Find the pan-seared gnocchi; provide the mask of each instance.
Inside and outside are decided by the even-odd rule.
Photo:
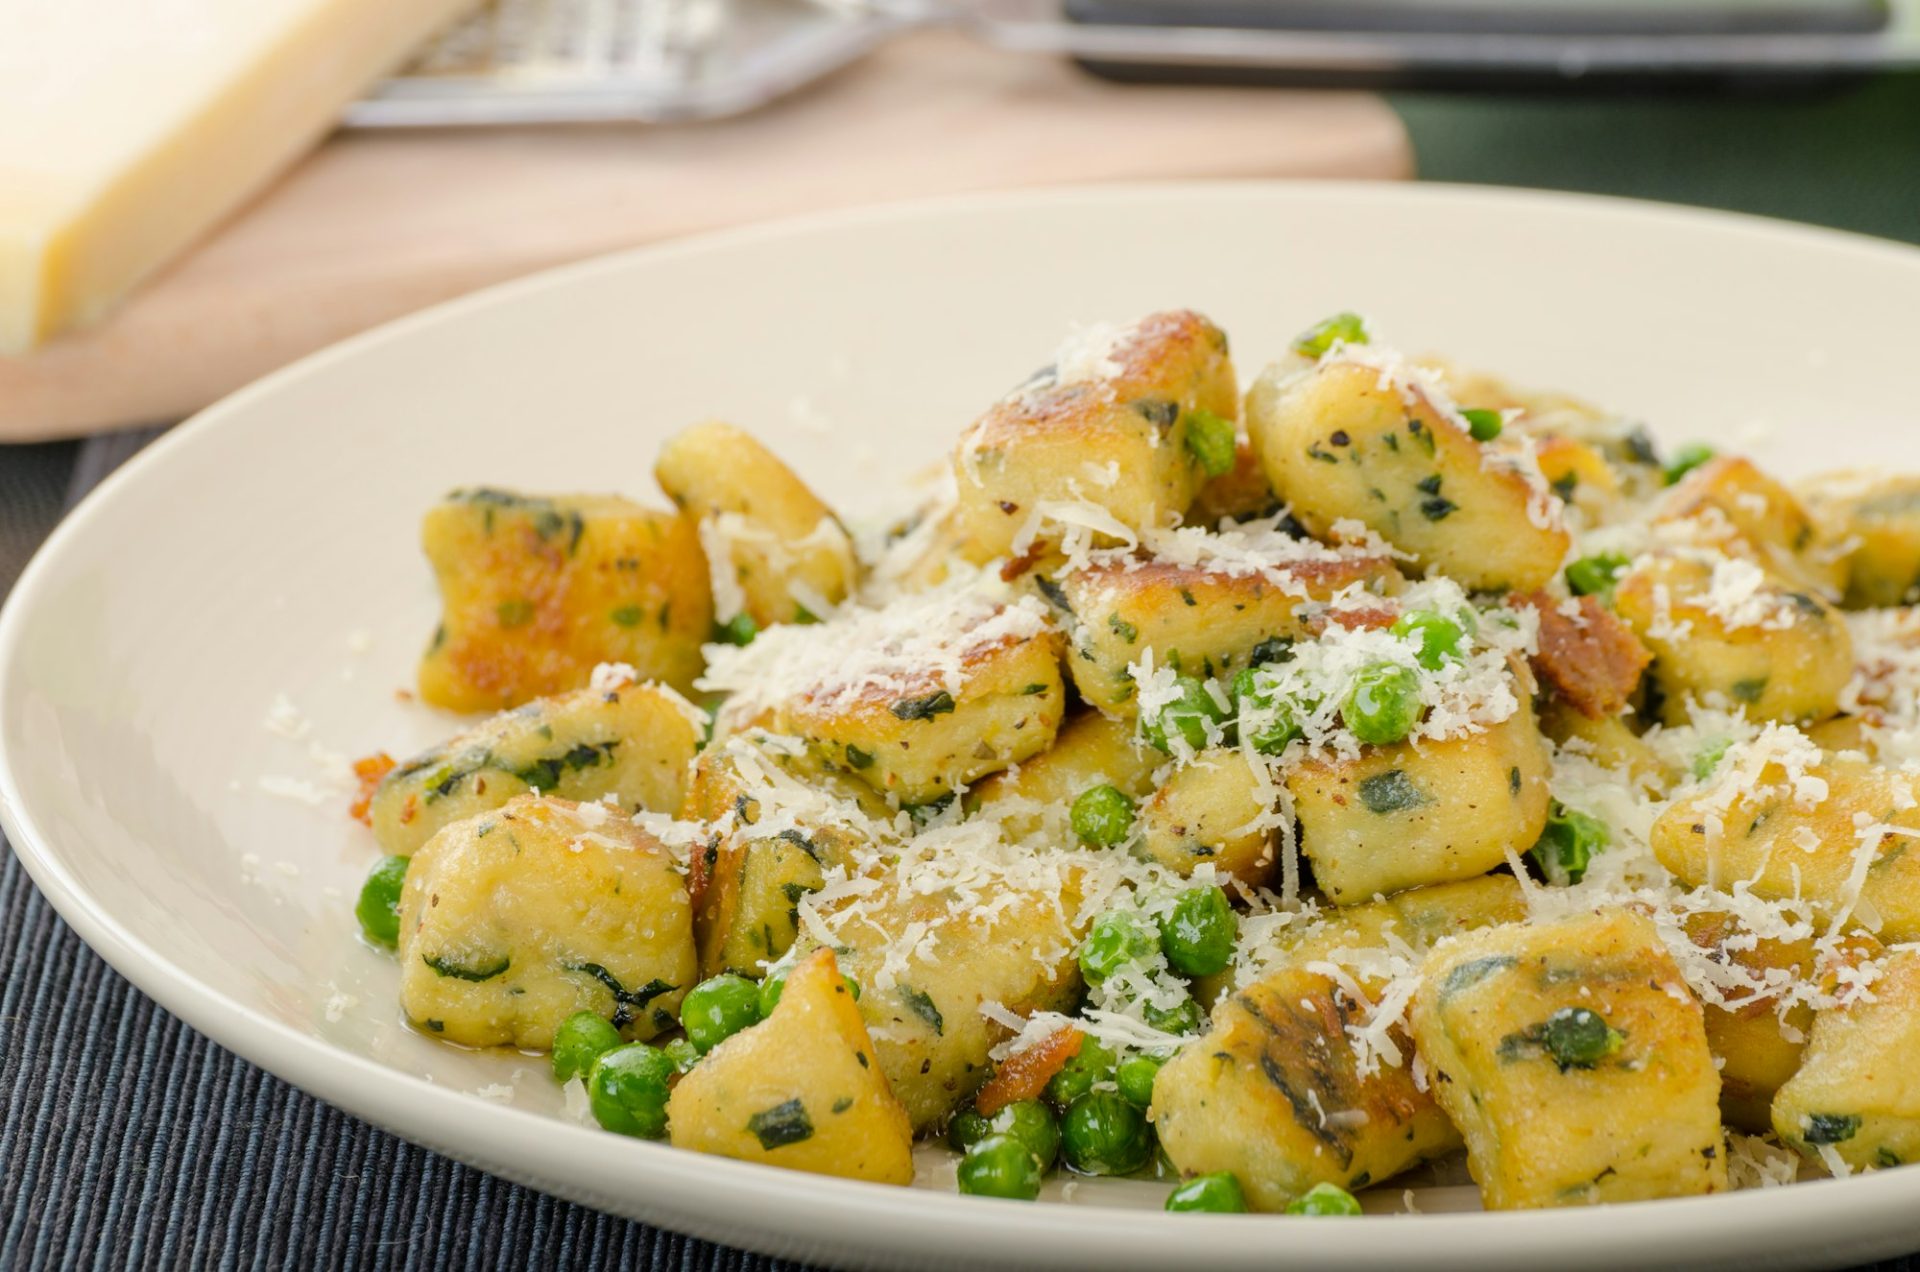
[[[1853,474],[1789,487],[1747,459],[1695,444],[1663,454],[1645,427],[1590,404],[1389,349],[1356,314],[1334,314],[1268,355],[1243,400],[1223,329],[1178,309],[1074,333],[1037,374],[979,413],[885,513],[835,509],[795,471],[835,472],[820,455],[780,456],[732,425],[696,423],[661,448],[654,474],[675,512],[619,498],[461,491],[428,512],[424,538],[444,610],[418,679],[426,706],[504,715],[443,726],[450,740],[407,761],[364,760],[361,809],[381,853],[353,908],[367,942],[396,954],[402,1016],[425,1035],[470,1047],[549,1051],[555,1077],[604,1129],[763,1165],[903,1185],[942,1140],[962,1193],[1032,1201],[1053,1173],[1165,1182],[1167,1209],[1357,1216],[1363,1193],[1466,1167],[1487,1209],[1562,1207],[1712,1193],[1809,1173],[1889,1169],[1920,1157],[1920,1104],[1902,1075],[1920,1032],[1920,608],[1920,478]]]
[[[1061,531],[1050,518],[1070,507],[1091,511],[1093,532],[1113,542],[1149,528],[1171,525],[1183,517],[1208,475],[1232,471],[1239,388],[1224,332],[1196,312],[1176,311],[1152,315],[1129,327],[1096,326],[1080,332],[1065,343],[1046,367],[982,415],[962,436],[952,460],[964,549],[976,563],[1027,552],[1034,541],[1049,542]]]
[[[1726,1150],[1719,1112],[1719,1077],[1708,1045],[1703,1014],[1650,921],[1617,910],[1550,923],[1500,926],[1468,935],[1444,947],[1425,967],[1413,1005],[1411,1027],[1439,1100],[1465,1137],[1470,1169],[1489,1209],[1532,1208],[1705,1193],[1727,1188]]]
[[[434,1036],[471,1046],[505,1045],[544,1050],[562,1021],[579,1010],[603,1015],[626,1037],[646,1039],[674,1026],[678,1003],[697,978],[687,889],[667,849],[646,832],[601,806],[522,794],[492,811],[444,827],[412,856],[398,904],[401,1007],[409,1019]]]
[[[423,543],[439,586],[443,613],[418,670],[419,696],[432,705],[459,711],[496,710],[586,686],[596,665],[624,664],[640,676],[686,691],[701,669],[700,644],[709,638],[713,602],[696,527],[690,519],[608,496],[542,497],[478,488],[456,491],[427,515]]]
[[[375,837],[385,853],[408,856],[446,825],[489,811],[528,791],[580,801],[607,801],[626,811],[678,812],[704,725],[696,708],[666,686],[636,684],[617,673],[600,686],[537,700],[497,716],[393,768],[371,795],[368,812]]]
[[[743,634],[742,617],[755,631],[777,623],[814,621],[846,600],[856,581],[852,542],[832,512],[795,474],[754,438],[733,426],[710,421],[681,433],[662,448],[654,470],[660,486],[682,511],[696,520],[709,569],[717,624]]]
[[[1550,579],[1568,551],[1568,534],[1560,522],[1559,503],[1535,464],[1472,436],[1473,425],[1405,364],[1384,363],[1343,346],[1308,371],[1281,368],[1260,377],[1246,397],[1250,436],[1275,490],[1310,532],[1325,536],[1344,520],[1362,523],[1414,557],[1420,567],[1452,577],[1471,590],[1533,590]]]

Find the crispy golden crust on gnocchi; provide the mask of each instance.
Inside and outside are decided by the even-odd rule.
[[[1420,1090],[1406,1065],[1362,1075],[1345,1030],[1359,1017],[1356,1005],[1328,977],[1298,968],[1285,968],[1233,994],[1215,1008],[1210,1030],[1164,1066],[1154,1084],[1153,1123],[1170,1158],[1187,1176],[1232,1170],[1255,1210],[1276,1211],[1319,1182],[1352,1189],[1387,1179],[1425,1159],[1457,1149],[1460,1137],[1429,1093]]]
[[[412,856],[399,904],[400,1001],[409,1020],[442,1039],[471,1046],[509,1045],[544,1050],[561,1021],[576,1011],[594,1011],[613,1020],[627,1037],[645,1039],[674,1026],[676,1006],[697,977],[687,890],[670,852],[652,836],[596,805],[523,795],[492,811],[444,827]]]
[[[976,563],[1006,555],[1044,503],[1091,503],[1130,531],[1166,525],[1185,514],[1203,480],[1204,472],[1185,444],[1193,411],[1203,410],[1229,421],[1238,415],[1238,385],[1223,331],[1190,310],[1154,314],[1121,333],[1090,333],[1041,374],[987,411],[962,437],[954,459],[961,538]]]
[[[644,680],[658,680],[685,692],[701,668],[700,645],[710,637],[712,609],[706,566],[693,521],[612,497],[540,497],[476,488],[455,492],[429,512],[423,525],[423,544],[441,593],[442,621],[418,669],[419,696],[432,705],[459,711],[499,710],[539,697],[584,688],[600,663],[627,663]]]
[[[1465,935],[1437,950],[1423,971],[1411,1014],[1413,1036],[1440,1102],[1466,1139],[1469,1167],[1489,1210],[1577,1205],[1724,1191],[1727,1185],[1724,1139],[1719,1120],[1719,1082],[1699,1006],[1648,919],[1616,910],[1545,923],[1496,927]]]
[[[1233,1170],[1256,1209],[1276,1210],[1318,1182],[1353,1188],[1383,1182],[1420,1161],[1459,1147],[1458,1134],[1407,1064],[1363,1068],[1348,1029],[1363,1027],[1357,1003],[1330,979],[1325,963],[1345,966],[1367,992],[1378,996],[1378,979],[1353,966],[1357,956],[1395,948],[1420,956],[1444,937],[1486,925],[1521,921],[1527,912],[1518,886],[1510,877],[1492,877],[1410,890],[1385,901],[1343,909],[1292,937],[1281,934],[1287,953],[1282,966],[1215,1004],[1209,1029],[1166,1066],[1154,1086],[1152,1116],[1168,1156],[1186,1175]],[[1407,1061],[1413,1048],[1402,1030],[1391,1036]]]
[[[905,805],[917,805],[952,796],[960,787],[1043,752],[1051,743],[1064,716],[1066,697],[1059,664],[1062,642],[1056,633],[1047,632],[1031,638],[1010,638],[967,650],[960,692],[951,692],[940,675],[929,672],[904,685],[866,691],[823,707],[810,697],[796,698],[774,713],[774,727],[807,739],[821,756]]]
[[[1251,663],[1257,651],[1279,648],[1312,632],[1311,619],[1324,611],[1326,600],[1355,585],[1390,593],[1402,580],[1391,558],[1373,552],[1355,551],[1320,555],[1261,572],[1168,561],[1104,561],[1070,572],[1059,587],[1074,617],[1068,669],[1083,699],[1108,714],[1129,718],[1137,713],[1136,688],[1129,667],[1151,648],[1159,664],[1179,667],[1197,675],[1226,677]]]
[[[1681,528],[1692,542],[1753,559],[1794,586],[1837,600],[1845,583],[1845,568],[1838,554],[1827,545],[1809,511],[1792,492],[1744,457],[1720,456],[1692,470],[1668,492],[1655,513],[1655,523]]]

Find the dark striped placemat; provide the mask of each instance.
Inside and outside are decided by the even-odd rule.
[[[165,1012],[115,973],[64,925],[9,852],[0,852],[0,1251],[0,1268],[643,1267],[708,1272],[771,1272],[796,1266],[669,1233],[561,1201],[450,1161],[367,1125],[293,1088],[225,1051]],[[65,509],[151,438],[152,433],[41,447],[0,447],[0,594]],[[1912,1272],[1920,1261],[1902,1259],[1872,1272]]]

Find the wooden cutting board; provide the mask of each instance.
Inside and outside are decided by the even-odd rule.
[[[912,35],[800,95],[740,119],[680,126],[602,126],[476,131],[363,132],[338,135],[209,240],[143,288],[107,323],[19,359],[0,359],[0,442],[54,438],[179,418],[298,356],[416,308],[541,268],[694,231],[859,203],[1044,183],[1165,178],[1304,176],[1390,179],[1411,175],[1411,152],[1397,117],[1376,97],[1231,88],[1117,86],[1089,77],[1063,62],[991,51],[948,33]]]

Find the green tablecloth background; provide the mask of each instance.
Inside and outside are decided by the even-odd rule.
[[[641,1266],[772,1272],[774,1261],[654,1231],[568,1205],[453,1164],[353,1120],[225,1053],[155,1007],[79,943],[6,854],[0,854],[0,1267]],[[1767,214],[1920,242],[1920,77],[1788,97],[1635,94],[1600,97],[1401,93],[1391,98],[1408,122],[1425,179],[1536,186],[1652,198]],[[66,507],[139,446],[144,434],[0,450],[0,594]],[[1683,335],[1688,317],[1649,298],[1649,338]],[[1786,311],[1782,320],[1845,327],[1848,314]],[[1920,1268],[1912,1259],[1880,1270]]]
[[[1779,217],[1920,243],[1920,76],[1883,77],[1849,87],[1779,93],[1679,91],[1581,95],[1394,93],[1388,97],[1408,125],[1422,179],[1550,188],[1693,204]],[[1844,315],[1821,315],[1819,321],[1844,321]]]

